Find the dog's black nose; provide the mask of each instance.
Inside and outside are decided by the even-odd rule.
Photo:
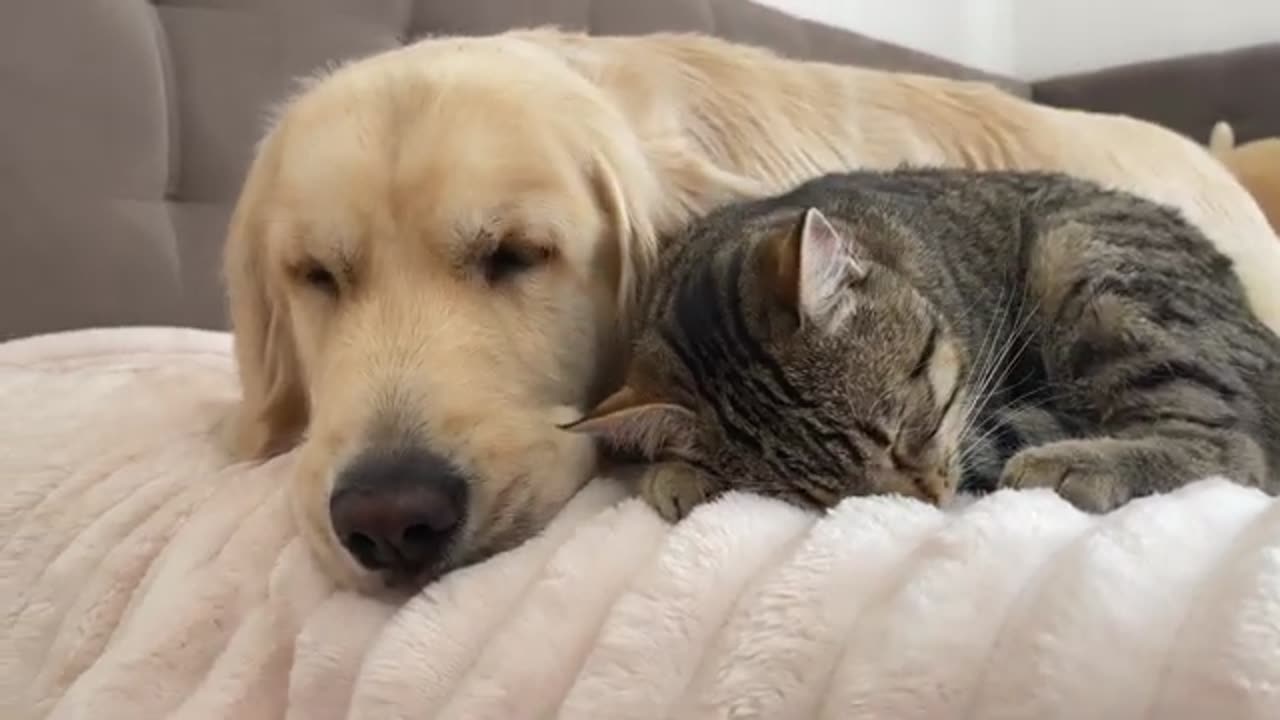
[[[364,452],[342,471],[336,480],[329,507],[332,525],[342,544],[359,563],[368,569],[385,571],[402,580],[411,580],[436,566],[466,518],[467,484],[458,469],[445,458],[424,449],[373,449]]]

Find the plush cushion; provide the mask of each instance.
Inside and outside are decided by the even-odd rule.
[[[801,20],[740,0],[316,0],[27,0],[0,4],[0,202],[0,339],[39,332],[102,325],[174,324],[210,328],[226,327],[218,260],[230,211],[268,109],[289,93],[296,79],[332,62],[386,49],[428,34],[494,32],[520,25],[551,24],[603,33],[635,33],[659,30],[698,30],[769,46],[794,56],[967,77],[988,77],[921,54]]]

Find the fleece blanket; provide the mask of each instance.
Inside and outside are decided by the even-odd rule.
[[[317,569],[293,528],[286,501],[290,455],[257,465],[235,464],[223,456],[214,434],[237,395],[228,338],[223,334],[171,329],[119,329],[54,335],[0,345],[0,718],[196,718],[372,718],[612,718],[1280,718],[1280,502],[1220,480],[1207,479],[1174,494],[1137,501],[1106,517],[1087,516],[1046,492],[1003,492],[945,510],[893,498],[852,499],[821,517],[752,496],[729,495],[672,528],[606,478],[589,485],[546,532],[522,547],[446,578],[398,607],[335,589]]]

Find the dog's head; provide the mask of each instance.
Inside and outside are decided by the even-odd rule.
[[[699,200],[668,197],[671,172],[684,172],[683,186],[715,188],[714,179],[691,178],[689,166],[657,161],[622,112],[593,82],[544,45],[502,37],[433,40],[355,63],[322,78],[287,105],[254,159],[232,222],[225,265],[243,397],[235,441],[246,456],[265,456],[302,442],[293,497],[301,526],[329,569],[352,584],[371,579],[414,585],[517,544],[542,528],[592,474],[594,449],[585,438],[560,430],[616,382],[631,306],[662,233],[683,219]]]

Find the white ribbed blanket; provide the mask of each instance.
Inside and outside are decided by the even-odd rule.
[[[133,329],[69,333],[0,345],[0,718],[299,718],[495,718],[1159,718],[1280,718],[1280,504],[1253,491],[1210,479],[1175,494],[1138,501],[1104,518],[1085,516],[1046,492],[1001,493],[947,513],[903,499],[856,499],[821,519],[760,498],[730,495],[671,529],[608,480],[590,485],[543,536],[512,552],[446,578],[399,609],[332,589],[297,538],[286,505],[289,455],[257,467],[228,464],[212,434],[236,393],[226,335],[173,329]]]

